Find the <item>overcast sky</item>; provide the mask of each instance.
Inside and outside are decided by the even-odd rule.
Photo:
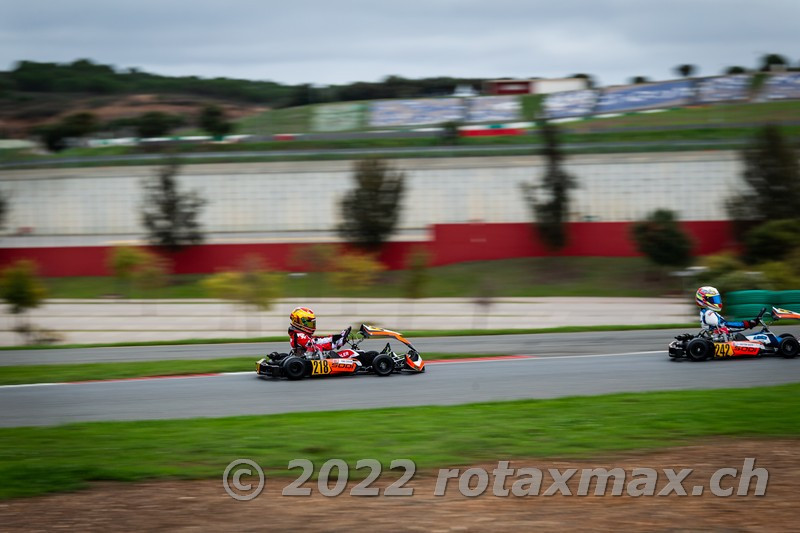
[[[356,81],[377,81],[390,74],[416,78],[442,75],[481,78],[512,77],[561,77],[580,72],[593,74],[601,85],[624,83],[637,74],[656,80],[674,78],[674,67],[685,62],[699,66],[699,75],[719,74],[728,65],[755,67],[763,53],[782,53],[796,66],[800,60],[800,0],[315,0],[0,0],[0,70],[11,70],[17,61],[70,62],[83,57],[122,69],[132,67],[157,74],[270,80],[286,83],[340,84]]]

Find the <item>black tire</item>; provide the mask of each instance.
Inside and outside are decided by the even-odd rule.
[[[800,343],[797,339],[792,336],[782,335],[780,341],[778,351],[781,356],[785,358],[795,358],[800,352]]]
[[[275,362],[279,362],[289,357],[289,353],[283,353],[273,352],[268,355],[268,356],[270,360]]]
[[[379,354],[372,360],[372,368],[375,374],[379,376],[387,376],[391,374],[394,370],[394,360],[389,355],[385,354]]]
[[[365,367],[371,366],[375,357],[380,353],[376,351],[367,351],[360,353],[354,357],[358,359]]]
[[[708,340],[699,338],[695,338],[688,342],[686,349],[686,353],[689,359],[693,361],[703,361],[709,358],[713,350],[713,344]]]
[[[301,380],[305,375],[305,360],[295,356],[291,356],[285,359],[284,359],[281,365],[282,366],[283,374],[290,380]]]

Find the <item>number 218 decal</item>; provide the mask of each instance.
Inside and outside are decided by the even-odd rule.
[[[325,360],[311,360],[312,368],[311,375],[323,375],[331,373],[331,367],[329,362]]]

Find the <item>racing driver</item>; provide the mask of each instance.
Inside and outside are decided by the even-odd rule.
[[[298,354],[305,352],[321,351],[323,353],[341,348],[347,340],[351,331],[351,327],[347,328],[340,333],[327,336],[314,337],[314,333],[316,329],[316,319],[314,311],[306,307],[298,307],[293,310],[290,315],[290,325],[288,331],[290,338],[290,343],[293,353]]]
[[[728,335],[728,327],[749,329],[758,326],[757,320],[732,321],[728,321],[718,312],[722,310],[721,295],[716,288],[709,286],[703,286],[698,289],[696,293],[696,303],[701,309],[700,314],[701,328]]]

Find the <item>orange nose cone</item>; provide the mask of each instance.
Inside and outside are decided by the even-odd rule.
[[[424,360],[420,359],[416,362],[411,360],[411,359],[407,354],[405,358],[407,363],[411,368],[412,368],[419,371],[425,366]]]

